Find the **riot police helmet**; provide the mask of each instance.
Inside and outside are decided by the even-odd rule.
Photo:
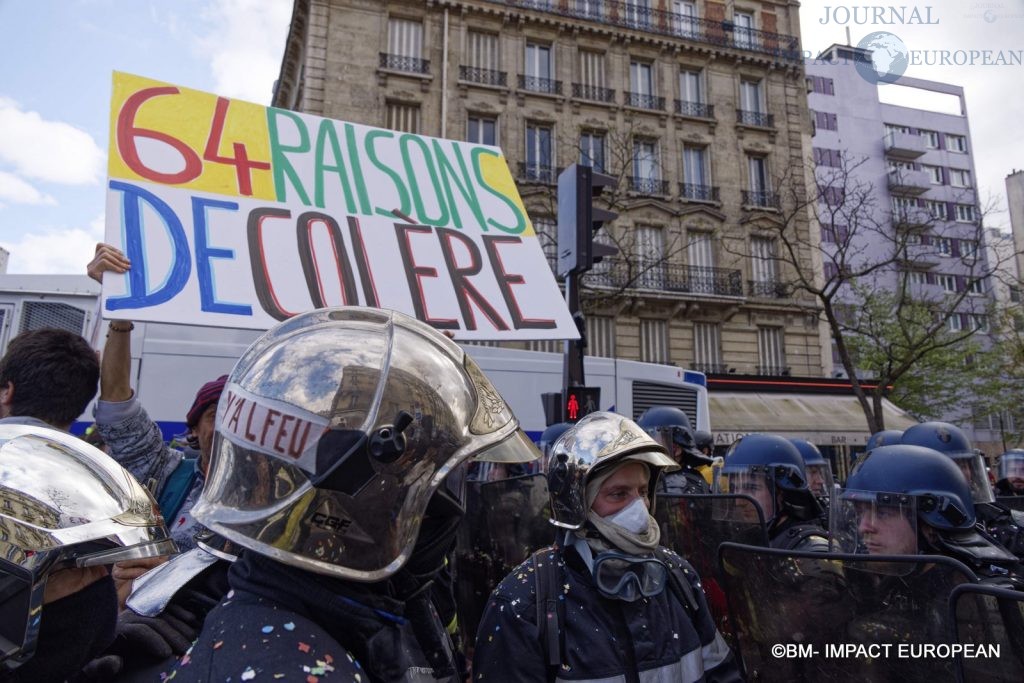
[[[808,520],[819,516],[822,512],[820,504],[808,487],[804,461],[797,447],[783,437],[772,434],[753,433],[744,435],[731,446],[725,457],[720,476],[715,479],[716,492],[749,495],[760,504],[766,520],[775,522],[785,513],[801,520]]]
[[[696,430],[694,433],[694,441],[697,450],[706,455],[711,455],[714,450],[714,440],[713,436],[710,432],[703,430]]]
[[[877,447],[897,444],[901,442],[903,432],[899,430],[893,430],[882,430],[874,433],[868,438],[865,450],[870,451]]]
[[[808,486],[815,495],[827,499],[830,495],[834,487],[834,481],[829,463],[821,453],[817,446],[805,439],[793,438],[791,442],[798,450],[804,462]]]
[[[982,453],[974,448],[966,435],[958,426],[945,422],[932,421],[913,425],[903,432],[901,443],[926,447],[935,450],[952,459],[963,473],[971,489],[972,499],[975,503],[990,503],[994,501],[994,496]]]
[[[683,410],[673,406],[655,406],[647,409],[635,422],[668,450],[669,455],[679,460],[681,464],[693,467],[712,464],[714,459],[701,453],[696,444],[694,433],[689,417]]]
[[[572,427],[572,423],[564,422],[559,422],[548,426],[543,432],[537,445],[542,454],[542,470],[546,472],[548,467],[548,461],[553,447],[555,443],[568,429]]]

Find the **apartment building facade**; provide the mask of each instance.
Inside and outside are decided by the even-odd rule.
[[[549,259],[555,261],[555,183],[560,167],[583,162],[620,180],[612,201],[619,215],[605,236],[621,250],[585,277],[583,294],[590,354],[679,365],[716,374],[821,376],[823,352],[815,303],[786,289],[769,229],[789,207],[773,183],[784,171],[809,172],[809,121],[796,4],[783,0],[620,0],[296,0],[274,105],[347,121],[501,146]],[[533,342],[530,349],[560,350],[559,343]],[[795,230],[810,233],[809,219],[800,216]]]
[[[892,291],[906,283],[915,298],[933,301],[959,300],[946,325],[953,334],[971,328],[979,331],[976,340],[988,345],[989,314],[994,300],[995,278],[991,276],[997,253],[986,246],[964,88],[955,85],[902,77],[897,84],[923,92],[925,97],[937,92],[957,103],[958,114],[884,103],[879,99],[879,87],[860,76],[857,63],[871,64],[870,52],[851,46],[833,45],[807,65],[808,99],[814,125],[813,150],[817,180],[823,187],[820,213],[827,214],[829,204],[840,201],[844,187],[826,187],[839,173],[847,186],[869,187],[874,199],[869,222],[881,229],[843,236],[845,226],[821,222],[821,241],[826,255],[841,247],[863,254],[865,259],[883,262],[899,248],[899,258],[874,275],[873,286]],[[961,410],[943,417],[966,428],[979,447],[992,440],[991,430],[981,428],[982,421]],[[826,257],[822,268],[826,279],[835,265]],[[837,355],[832,356],[834,368],[841,372]]]

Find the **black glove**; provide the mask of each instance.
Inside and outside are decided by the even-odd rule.
[[[171,604],[157,617],[145,617],[128,610],[123,611],[118,618],[115,640],[102,655],[93,660],[83,668],[79,679],[85,681],[108,681],[121,672],[149,666],[171,658],[183,655],[195,640],[202,625],[202,618],[178,604]]]

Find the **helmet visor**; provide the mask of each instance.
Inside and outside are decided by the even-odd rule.
[[[593,572],[597,586],[604,595],[628,602],[633,602],[639,599],[657,596],[664,590],[667,580],[667,567],[657,559],[639,557],[615,551],[606,551],[599,554],[594,560]]]
[[[1001,455],[999,466],[999,479],[1006,479],[1011,480],[1016,479],[1021,480],[1024,484],[1024,453],[1013,452]]]
[[[971,454],[952,458],[964,475],[971,490],[972,502],[977,503],[992,503],[995,499],[983,458],[979,453]]]
[[[814,495],[820,498],[828,498],[832,493],[834,486],[834,481],[829,463],[825,463],[805,465],[805,471],[807,478],[808,487]]]
[[[775,486],[767,468],[762,467],[740,468],[733,469],[726,467],[722,475],[715,478],[716,486],[715,493],[738,494],[748,496],[756,502],[762,513],[764,519],[772,519],[776,513],[775,498]],[[755,517],[744,521],[757,521]],[[743,510],[751,510],[747,506]]]
[[[912,555],[918,553],[916,499],[906,494],[847,490],[833,498],[830,520],[832,541],[837,550],[841,552],[877,555]]]

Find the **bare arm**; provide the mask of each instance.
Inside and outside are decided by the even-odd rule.
[[[127,401],[133,394],[130,384],[131,358],[130,335],[133,324],[129,321],[111,321],[101,360],[100,400],[115,402]],[[106,243],[99,243],[96,247],[93,259],[87,266],[87,275],[102,284],[104,273],[108,271],[123,274],[130,268],[130,262],[120,250]]]

